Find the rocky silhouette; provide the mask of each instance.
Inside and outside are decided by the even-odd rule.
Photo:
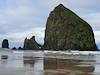
[[[16,50],[16,47],[13,47],[12,50]]]
[[[38,44],[35,40],[35,36],[33,36],[33,37],[29,39],[25,38],[24,42],[24,46],[23,49],[28,50],[35,50],[39,49],[39,45]]]
[[[18,46],[18,50],[21,50],[24,49],[20,46],[19,48]]]
[[[64,5],[61,4],[56,7],[55,8],[50,14],[47,21],[45,33],[44,44],[44,49],[53,50],[69,50],[67,49],[78,50],[82,51],[86,50],[93,51],[97,50],[97,47],[95,43],[94,34],[92,29],[90,25],[86,22],[73,12],[64,6]]]
[[[2,43],[2,48],[9,48],[9,43],[7,39],[4,39]]]

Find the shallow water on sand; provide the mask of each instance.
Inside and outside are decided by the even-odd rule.
[[[38,52],[26,51],[27,52],[19,51],[13,51],[15,52],[9,51],[11,52],[0,52],[0,56],[4,55],[8,55],[8,59],[0,59],[0,75],[44,75],[43,70],[43,57],[41,56],[43,56],[42,52]]]
[[[49,52],[43,51],[45,52],[41,51],[0,51],[0,75],[100,75],[100,52],[92,52],[90,55],[89,52],[83,52],[79,54],[77,53],[79,52],[74,52],[73,55],[70,51],[69,53],[67,52],[52,52],[54,51]],[[2,54],[3,55],[7,55],[8,57],[8,59],[1,59]]]
[[[70,59],[66,60],[68,59],[62,59],[48,58],[50,59],[46,58],[44,60],[44,65],[45,75],[93,75],[95,70],[95,66],[94,65],[95,61],[94,60],[90,60],[89,61],[87,60],[83,60],[85,61],[81,60],[76,60],[72,59],[74,60]]]
[[[44,75],[100,75],[100,55],[93,54],[91,55],[92,54],[88,55],[72,55],[71,53],[71,55],[52,53],[47,53],[46,55],[45,53],[44,62]]]

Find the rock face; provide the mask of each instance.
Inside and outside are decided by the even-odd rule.
[[[28,50],[35,50],[39,49],[39,45],[38,44],[35,40],[35,36],[34,36],[30,39],[25,38],[24,42],[24,46],[23,49]]]
[[[7,39],[4,39],[2,43],[2,48],[9,48],[9,43]]]
[[[45,33],[44,44],[44,49],[53,50],[66,50],[70,49],[75,50],[82,50],[80,51],[89,50],[93,51],[97,50],[97,45],[96,47],[94,36],[93,31],[90,25],[78,16],[75,13],[68,9],[64,6],[61,4],[57,6],[50,14],[47,21]]]

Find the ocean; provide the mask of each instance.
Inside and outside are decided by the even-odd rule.
[[[83,51],[85,52],[79,51],[49,51],[45,50],[41,51],[34,50],[33,52],[33,50],[21,51],[22,50],[17,51],[13,51],[9,49],[0,49],[0,75],[100,75],[100,70],[99,72],[100,66],[100,52],[98,51]],[[8,56],[8,59],[3,59],[2,56]]]

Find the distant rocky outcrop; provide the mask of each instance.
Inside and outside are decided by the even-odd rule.
[[[39,46],[35,39],[35,36],[33,36],[33,37],[29,39],[25,38],[24,42],[24,46],[23,49],[28,50],[38,50],[39,48]]]
[[[22,50],[24,49],[20,46],[19,45],[18,50]]]
[[[13,47],[12,50],[16,50],[16,47]]]
[[[20,45],[18,48],[14,47],[13,46],[12,50],[23,50],[23,49]]]
[[[66,50],[70,49],[75,50],[82,50],[80,51],[88,50],[93,51],[97,50],[97,47],[95,43],[94,34],[92,29],[90,25],[78,16],[75,13],[68,9],[64,6],[61,4],[57,6],[50,14],[47,21],[45,33],[44,44],[44,49],[53,50]]]
[[[2,48],[9,48],[9,44],[8,39],[4,39],[2,43]]]

